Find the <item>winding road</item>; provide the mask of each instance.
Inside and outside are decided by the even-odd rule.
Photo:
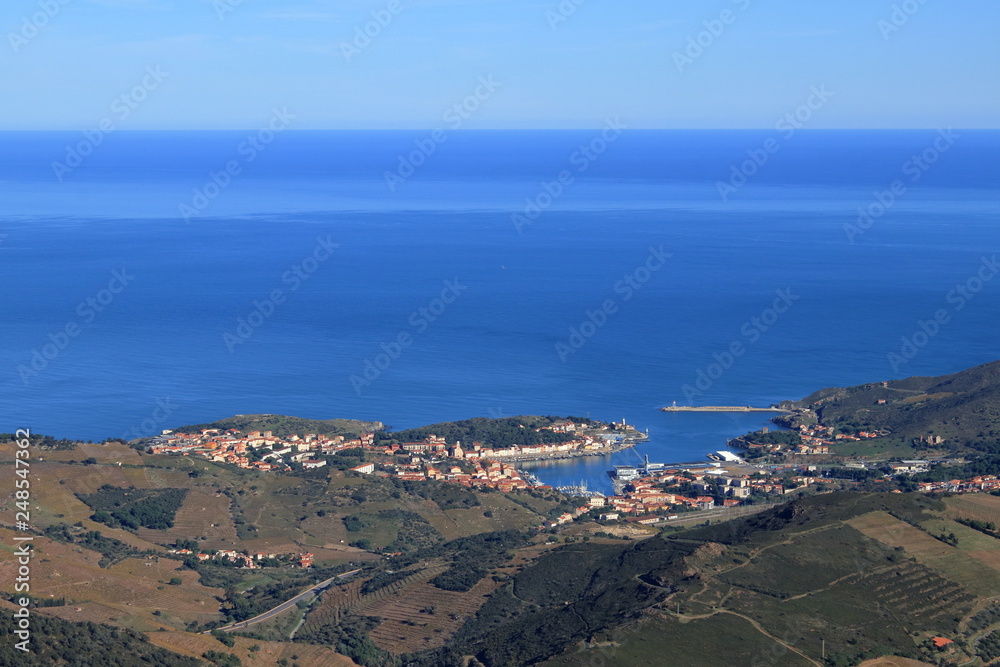
[[[221,627],[215,629],[226,632],[246,628],[257,623],[270,619],[286,611],[301,601],[319,593],[327,588],[336,581],[357,573],[361,569],[355,569],[320,582],[292,598],[259,615],[247,620]],[[211,634],[212,631],[207,631],[202,634]]]

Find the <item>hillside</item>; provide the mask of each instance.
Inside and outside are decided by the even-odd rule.
[[[134,643],[164,665],[209,655],[224,664],[233,656],[250,667],[277,663],[377,667],[483,667],[664,664],[692,666],[724,664],[853,665],[885,655],[979,667],[1000,655],[1000,497],[979,493],[943,498],[907,493],[798,495],[788,503],[721,524],[691,519],[690,527],[621,526],[617,538],[589,518],[542,530],[542,525],[580,503],[549,489],[503,491],[448,482],[354,473],[355,456],[331,456],[327,467],[270,473],[192,456],[153,455],[121,443],[77,444],[38,438],[31,446],[31,524],[35,534],[31,578],[37,616],[60,620],[63,634],[79,634],[96,622],[95,641]],[[504,430],[506,438],[551,418],[521,417],[433,425],[438,435]],[[950,383],[953,398],[987,390],[989,379],[957,376],[905,380],[919,393]],[[328,588],[270,619],[217,636],[205,632],[264,613],[328,578]],[[866,400],[863,387],[809,396],[816,409]],[[0,551],[0,592],[10,597],[18,561],[10,548]],[[253,566],[217,554],[220,550],[258,555]],[[12,468],[15,444],[0,441],[0,460]],[[0,525],[0,543],[14,544],[10,523]],[[4,502],[8,511],[16,507],[12,491]],[[951,640],[938,649],[934,637]],[[177,655],[156,653],[150,644]],[[199,562],[197,553],[216,555]]]
[[[32,619],[32,638],[29,652],[20,651],[7,643],[6,638],[12,638],[17,625],[13,617],[14,605],[5,605],[0,616],[0,632],[6,641],[0,645],[0,665],[17,665],[23,667],[54,667],[74,665],[101,665],[107,667],[197,667],[206,664],[195,658],[183,656],[152,645],[145,635],[126,630],[119,630],[91,623],[73,623],[43,616]]]
[[[330,665],[354,664],[330,647],[288,642],[288,635],[307,611],[299,606],[254,630],[262,636],[253,640],[237,638],[233,649],[202,631],[266,611],[323,579],[357,569],[353,582],[379,581],[386,571],[403,568],[421,569],[427,581],[440,575],[441,609],[454,608],[473,614],[491,588],[486,567],[501,566],[507,559],[505,548],[528,543],[529,531],[572,507],[559,493],[481,491],[439,481],[407,482],[391,477],[363,476],[330,466],[300,473],[259,472],[188,456],[155,456],[122,444],[50,443],[39,437],[31,447],[31,520],[35,551],[31,566],[31,593],[46,604],[33,613],[75,623],[90,622],[148,634],[151,643],[190,658],[212,651],[235,654],[247,665],[273,665],[276,654],[291,663]],[[4,498],[7,519],[0,527],[0,586],[3,596],[12,596],[18,563],[13,551],[14,484]],[[191,556],[169,552],[179,548],[213,554],[220,550],[273,554],[251,570],[217,558],[201,564]],[[0,441],[0,462],[13,480],[14,443]],[[300,554],[312,554],[313,566],[300,568]],[[461,542],[484,534],[485,547]],[[459,555],[467,552],[481,555],[474,565]],[[412,560],[416,554],[434,563],[422,565]],[[502,551],[490,550],[494,533]]]
[[[872,383],[846,388],[828,388],[820,390],[798,401],[787,401],[780,404],[782,408],[797,411],[793,414],[776,418],[777,423],[790,426],[817,421],[821,424],[849,431],[868,430],[886,430],[891,432],[890,440],[910,445],[916,438],[940,446],[939,450],[952,453],[985,452],[1000,453],[1000,360],[956,373],[937,377],[912,377],[907,379]]]
[[[558,548],[503,583],[477,615],[459,631],[446,648],[412,662],[421,665],[459,665],[463,655],[474,655],[486,667],[525,665],[639,665],[674,664],[697,667],[722,664],[851,665],[886,654],[936,662],[941,658],[955,663],[980,664],[999,655],[1000,629],[1000,542],[953,520],[971,509],[912,494],[830,494],[801,499],[750,518],[656,537],[628,545],[577,543]],[[930,643],[935,636],[953,641],[941,651]],[[988,513],[1000,513],[1000,498],[990,497]]]

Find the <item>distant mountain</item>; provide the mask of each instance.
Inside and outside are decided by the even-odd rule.
[[[913,377],[905,379],[870,383],[853,387],[822,389],[801,400],[782,402],[779,407],[797,412],[775,419],[777,423],[790,426],[817,421],[823,425],[855,430],[890,430],[894,439],[909,442],[915,438],[942,438],[944,448],[963,453],[971,451],[1000,452],[1000,360],[952,374],[936,377]]]

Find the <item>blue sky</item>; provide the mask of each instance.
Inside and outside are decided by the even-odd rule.
[[[617,116],[634,128],[768,128],[809,100],[811,88],[824,86],[833,95],[810,114],[809,128],[996,128],[1000,119],[1000,4],[994,0],[768,0],[561,0],[530,0],[177,0],[5,0],[2,12],[5,37],[0,49],[0,129],[86,129],[109,117],[122,129],[241,129],[258,127],[279,107],[296,115],[295,129],[440,128],[448,110],[478,91],[482,99],[469,102],[460,128],[591,128]],[[386,24],[370,42],[344,49],[380,10]],[[130,101],[127,118],[114,102],[145,83]],[[495,91],[482,87],[481,77],[497,83]],[[699,36],[705,47],[687,49]],[[147,67],[165,74],[150,79]]]

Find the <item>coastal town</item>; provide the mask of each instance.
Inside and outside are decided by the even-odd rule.
[[[271,431],[241,432],[235,429],[206,428],[194,433],[166,431],[151,439],[145,448],[150,454],[197,456],[213,461],[264,472],[288,472],[325,467],[332,458],[357,455],[366,461],[347,470],[362,474],[389,474],[406,481],[437,480],[506,491],[539,486],[525,479],[513,464],[520,461],[609,454],[630,446],[646,438],[623,420],[612,428],[602,423],[585,430],[572,420],[556,420],[551,425],[534,429],[540,433],[547,431],[561,436],[554,442],[542,442],[532,445],[493,446],[474,441],[465,446],[459,441],[449,444],[444,437],[430,434],[418,441],[378,442],[374,431],[355,436],[311,434],[278,436]]]
[[[517,467],[518,461],[605,454],[628,447],[644,437],[623,420],[612,428],[586,429],[571,420],[558,420],[534,430],[571,436],[560,441],[526,445],[490,446],[477,441],[464,445],[431,433],[415,441],[380,440],[373,431],[352,435],[307,434],[278,436],[272,432],[209,428],[190,433],[167,431],[151,439],[145,448],[152,454],[192,456],[262,472],[290,472],[314,469],[356,458],[362,462],[341,468],[345,473],[394,477],[407,482],[433,480],[507,492],[529,489],[545,490],[552,488]],[[621,521],[654,525],[677,518],[681,513],[768,502],[829,480],[829,471],[812,464],[758,467],[730,454],[725,460],[708,463],[676,465],[617,466],[612,473],[615,491],[611,496],[570,487],[557,489],[571,495],[584,497],[581,506],[539,526],[541,530],[565,524],[586,515],[603,522]],[[871,439],[888,435],[885,431],[837,432],[831,427],[811,425],[769,434],[784,438],[767,443],[768,428],[747,436],[738,443],[749,454],[828,454],[830,446],[839,442]],[[929,470],[939,462],[903,461],[886,464],[879,470],[860,462],[846,462],[842,468],[877,472],[872,481],[886,481]],[[924,492],[1000,491],[1000,483],[994,475],[969,479],[919,483],[915,489]],[[222,553],[197,557],[229,560],[251,569],[274,555]],[[300,554],[300,564],[305,568],[312,562],[308,554]]]
[[[748,457],[801,455],[806,456],[830,455],[834,453],[831,447],[842,444],[886,437],[891,434],[889,430],[862,430],[850,433],[839,431],[835,427],[812,424],[802,425],[789,431],[771,431],[766,427],[758,431],[729,441],[730,446],[745,450]]]

